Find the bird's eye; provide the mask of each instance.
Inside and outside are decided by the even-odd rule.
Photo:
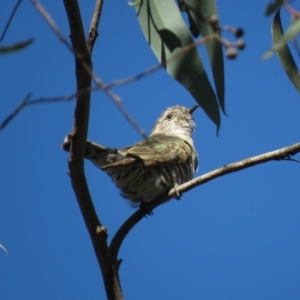
[[[169,114],[165,117],[169,120],[173,118],[173,114]]]

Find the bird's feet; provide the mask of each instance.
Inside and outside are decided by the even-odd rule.
[[[182,195],[178,190],[177,187],[178,189],[178,183],[175,183],[174,186],[175,193],[174,197],[176,200],[180,200]]]

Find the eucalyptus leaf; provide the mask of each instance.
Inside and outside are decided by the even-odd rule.
[[[33,41],[33,39],[29,39],[24,41],[18,42],[17,43],[7,46],[0,46],[0,53],[2,54],[6,54],[17,51],[21,50],[29,46]]]
[[[173,0],[140,0],[135,6],[140,25],[148,43],[158,59],[165,67],[168,73],[183,85],[192,95],[204,110],[209,117],[216,125],[218,130],[220,126],[220,112],[216,96],[205,71],[200,57],[196,47],[191,47],[188,52],[185,47],[193,43],[193,40],[176,4]]]
[[[286,43],[284,47],[283,47],[279,50],[277,52],[279,59],[283,67],[289,78],[295,87],[298,91],[300,94],[300,80],[299,71],[292,55]],[[273,20],[272,27],[272,37],[274,45],[283,35],[283,30],[281,22],[280,13],[280,9],[279,9],[276,14]]]
[[[216,28],[215,31],[208,21],[212,16],[218,16],[217,8],[215,0],[184,0],[184,5],[180,5],[180,9],[187,12],[190,25],[190,30],[195,38],[197,36],[200,34],[204,37],[213,33],[217,31]],[[212,71],[219,104],[222,110],[225,114],[225,81],[224,68],[223,51],[222,46],[220,42],[216,40],[211,40],[205,43]],[[179,0],[179,4],[183,2]],[[195,33],[199,33],[196,36]],[[220,34],[220,31],[217,32]]]
[[[281,6],[283,4],[284,0],[275,0],[273,4],[273,2],[269,3],[267,7],[265,12],[265,16],[268,16],[272,14],[278,10]]]
[[[286,46],[289,41],[293,39],[299,34],[300,30],[300,17],[298,20],[297,18],[287,30],[284,34],[280,35],[276,41],[273,45],[272,48],[263,55],[262,59],[266,59],[273,55],[276,52],[280,50]]]

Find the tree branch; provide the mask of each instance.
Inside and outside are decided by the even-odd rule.
[[[143,138],[147,138],[146,132],[139,126],[127,111],[121,102],[121,99],[111,91],[111,88],[132,83],[164,67],[165,64],[186,52],[187,52],[196,47],[202,45],[211,40],[217,40],[221,43],[226,44],[228,46],[233,46],[230,42],[223,39],[216,33],[206,36],[184,47],[178,52],[165,61],[149,68],[135,75],[121,79],[114,80],[107,84],[104,83],[93,73],[91,68],[86,63],[79,54],[74,51],[57,26],[54,21],[37,0],[31,0],[31,1],[48,23],[57,36],[73,54],[83,65],[95,81],[96,86],[92,87],[90,85],[87,89],[80,90],[70,95],[66,95],[47,98],[41,98],[24,101],[24,100],[19,104],[11,114],[6,117],[4,121],[0,125],[0,132],[24,107],[34,104],[64,101],[68,101],[76,97],[83,96],[84,93],[90,94],[90,92],[98,90],[104,90],[117,106],[125,118]],[[94,13],[89,36],[87,42],[88,51],[91,53],[97,36],[95,26],[98,26],[100,16],[98,11]],[[102,0],[97,0],[96,3],[95,10],[102,10]]]
[[[14,110],[14,111],[5,118],[0,125],[0,131],[4,129],[11,120],[16,117],[16,116],[26,105],[27,107],[29,102],[30,103],[29,99],[30,99],[31,94],[29,93],[19,104]]]
[[[102,83],[98,77],[94,74],[97,85],[93,87],[89,86],[87,89],[80,90],[70,95],[66,95],[47,98],[41,98],[24,101],[24,99],[15,109],[0,125],[0,131],[24,108],[27,106],[40,103],[44,103],[64,101],[68,101],[76,97],[82,96],[86,93],[88,94],[93,91],[98,90],[103,90],[107,93],[111,93],[110,89],[114,87],[131,83],[136,81],[164,67],[164,64],[174,59],[178,56],[198,46],[203,44],[212,39],[219,39],[219,35],[215,34],[212,34],[201,39],[184,47],[177,53],[164,62],[151,67],[135,75],[121,79],[114,80],[107,84]],[[66,40],[53,20],[37,0],[30,0],[36,7],[48,23],[57,36],[76,57],[83,63],[87,70],[92,76],[93,72],[80,57],[80,55],[73,51],[67,40]],[[128,122],[132,125],[143,138],[147,138],[145,131],[140,127],[126,110],[122,104],[120,98],[114,94],[109,94],[111,99],[112,99]],[[93,17],[91,28],[97,25],[99,20],[97,20],[98,15],[96,12]],[[97,0],[96,7],[95,9],[101,9],[101,5],[98,3],[102,0]],[[87,43],[87,47],[89,47],[89,43],[95,43],[88,39]],[[90,49],[89,51],[92,51],[92,45]]]
[[[29,105],[47,102],[67,101],[95,90],[103,90],[108,96],[117,106],[125,118],[137,131],[143,138],[147,138],[146,132],[138,125],[121,103],[121,98],[114,94],[111,90],[112,87],[128,84],[134,82],[164,67],[165,64],[196,47],[202,45],[211,40],[217,40],[226,47],[235,47],[236,45],[227,40],[221,38],[219,34],[215,33],[206,36],[184,47],[178,52],[165,61],[149,68],[135,75],[122,79],[114,80],[107,84],[103,83],[97,75],[93,73],[92,69],[84,60],[79,53],[76,53],[64,36],[52,18],[37,0],[31,0],[31,1],[47,22],[59,39],[73,54],[77,58],[90,74],[97,86],[92,87],[90,86],[86,89],[78,91],[70,95],[66,95],[47,98],[40,98],[21,102],[10,115],[8,115],[0,125],[0,131],[24,108]],[[91,55],[95,41],[98,35],[97,29],[103,5],[103,0],[96,0],[95,8],[87,41],[87,49]],[[234,31],[235,29],[229,26],[227,26],[224,30]]]
[[[300,152],[300,143],[295,143],[297,144],[292,145],[273,151],[265,153],[252,157],[245,159],[244,160],[227,165],[205,174],[179,186],[177,189],[179,193],[184,193],[196,187],[214,179],[219,177],[251,167],[260,164],[270,161],[278,160],[291,160],[290,156],[292,156]],[[176,192],[173,188],[169,193],[169,197],[175,196]]]
[[[41,14],[46,21],[62,43],[68,48],[80,63],[82,67],[86,70],[94,81],[97,86],[104,91],[107,95],[115,104],[130,124],[140,133],[143,138],[146,138],[147,136],[144,130],[138,126],[138,125],[135,121],[127,111],[123,105],[122,106],[121,98],[111,91],[108,86],[105,86],[101,80],[92,70],[91,66],[90,61],[85,61],[86,57],[82,56],[82,52],[77,52],[77,50],[73,44],[73,49],[62,33],[52,18],[38,1],[39,0],[30,0],[33,4]],[[99,20],[95,17],[93,17],[94,21],[92,24],[93,26],[97,25]],[[96,5],[95,9],[101,9],[102,5]],[[86,50],[89,53],[87,46],[85,45]],[[100,14],[96,12],[94,16]],[[92,47],[90,50],[92,51]],[[72,34],[71,39],[72,41]]]
[[[227,165],[225,165],[217,169],[207,173],[177,187],[176,188],[169,191],[168,195],[162,196],[149,203],[146,210],[151,211],[157,207],[174,197],[176,193],[176,191],[180,193],[184,193],[194,188],[212,180],[230,173],[236,172],[250,167],[270,161],[279,160],[291,160],[299,163],[299,161],[293,159],[290,157],[300,152],[300,143],[295,144],[273,151],[245,159],[244,160]],[[140,208],[131,216],[126,220],[113,237],[109,247],[112,255],[117,259],[118,253],[123,241],[132,228],[145,216],[145,208]]]
[[[96,214],[88,188],[84,170],[84,164],[83,160],[85,148],[85,142],[87,137],[90,103],[90,92],[77,96],[75,111],[73,130],[70,153],[69,162],[70,175],[73,188],[83,217],[90,236],[99,265],[101,270],[107,296],[109,300],[123,299],[118,273],[118,264],[110,254],[107,243],[107,236],[106,229],[101,224]],[[74,55],[75,59],[77,86],[77,91],[85,90],[91,87],[92,77],[91,73],[83,65],[84,61],[92,71],[91,58],[85,40],[80,11],[76,0],[64,0],[65,9],[67,13],[71,34],[71,40],[74,52],[79,55]]]
[[[89,53],[92,54],[92,52],[96,39],[98,35],[98,26],[102,10],[103,4],[103,0],[96,0],[96,2],[94,12],[92,19],[89,33],[87,41],[87,45]]]
[[[2,42],[5,37],[7,30],[8,30],[11,23],[18,8],[22,1],[23,0],[18,0],[18,1],[15,5],[9,18],[5,26],[0,38],[0,43]]]

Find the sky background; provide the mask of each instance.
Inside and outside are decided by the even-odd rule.
[[[141,221],[128,235],[120,251],[121,264],[120,277],[125,298],[133,300],[171,299],[175,300],[196,299],[214,300],[263,299],[300,299],[300,165],[292,161],[271,162],[219,178],[184,194],[181,201],[173,200],[154,211],[154,216]],[[105,293],[96,258],[67,174],[67,155],[60,147],[65,135],[70,132],[73,120],[74,101],[32,106],[24,109],[0,134],[0,242],[8,251],[8,256],[0,248],[0,294],[2,300],[29,299],[105,299]],[[300,102],[299,95],[285,74],[276,56],[263,62],[259,59],[271,45],[270,29],[272,17],[263,17],[267,1],[232,1],[217,1],[221,24],[245,28],[247,48],[233,61],[225,60],[226,86],[226,108],[229,118],[223,115],[220,133],[217,137],[215,126],[199,108],[194,114],[197,128],[193,138],[201,160],[197,176],[226,164],[296,143],[300,141]],[[34,43],[24,51],[0,57],[0,122],[4,119],[30,91],[34,98],[72,94],[75,90],[74,59],[29,1],[23,1],[2,44],[4,45],[34,37]],[[142,34],[133,8],[124,1],[105,1],[99,29],[99,36],[93,52],[94,71],[106,82],[134,75],[157,63]],[[156,119],[165,108],[177,104],[189,107],[195,103],[190,94],[164,71],[161,70],[143,79],[114,89],[136,121],[149,133]],[[127,146],[142,139],[103,92],[92,94],[89,139],[107,146],[116,147]],[[86,174],[94,203],[102,223],[108,228],[109,241],[120,226],[134,211],[119,195],[110,178],[86,161]],[[70,33],[62,1],[41,1],[66,36]],[[84,26],[87,33],[94,6],[94,1],[80,1]],[[0,27],[1,32],[16,1],[2,1]],[[283,10],[285,28],[289,21],[289,15]],[[300,8],[299,1],[294,1],[294,8]]]

